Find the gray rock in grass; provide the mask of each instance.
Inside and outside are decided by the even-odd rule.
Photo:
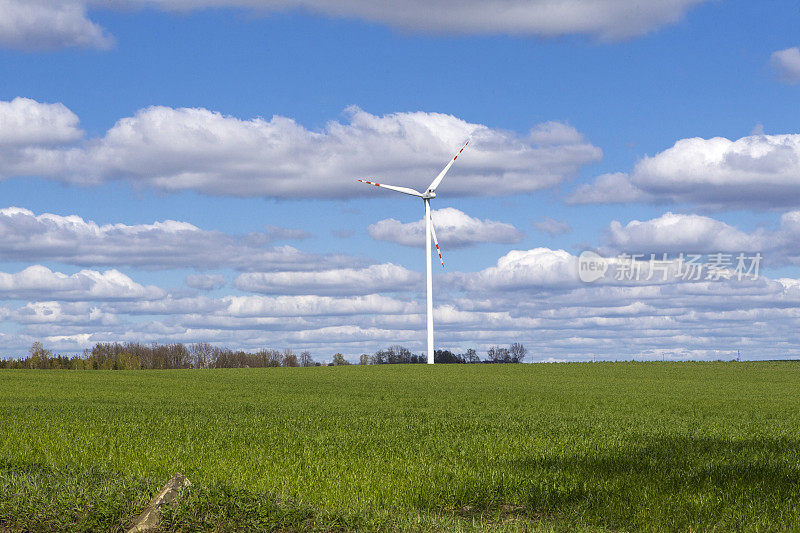
[[[183,488],[192,485],[187,477],[179,473],[173,476],[139,515],[132,521],[132,525],[126,530],[126,533],[140,533],[157,531],[161,515],[160,510],[163,505],[168,504],[176,500],[179,496]]]

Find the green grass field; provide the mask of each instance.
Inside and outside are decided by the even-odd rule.
[[[714,530],[775,531],[800,530],[800,364],[788,363],[627,363],[511,365],[391,366],[155,371],[0,371],[0,530],[119,530],[173,473],[182,472],[194,483],[178,504],[165,513],[164,527],[173,530],[482,530],[535,530],[637,531]]]

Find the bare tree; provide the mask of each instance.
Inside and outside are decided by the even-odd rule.
[[[267,350],[267,366],[272,367],[276,367],[281,366],[282,356],[281,352],[277,350]]]
[[[359,361],[360,366],[361,365],[369,365],[371,357],[367,354],[361,354]]]
[[[214,351],[214,347],[210,344],[206,342],[199,343],[196,343],[190,346],[190,351],[193,368],[209,368],[213,359]]]
[[[506,363],[511,362],[511,355],[509,349],[498,346],[491,346],[487,351],[487,355],[489,360],[495,363]]]
[[[300,365],[303,367],[309,367],[314,366],[314,362],[312,357],[311,356],[310,352],[306,351],[302,351],[300,355]]]
[[[520,343],[514,342],[509,348],[511,363],[521,363],[525,358],[527,354],[527,349]]]
[[[285,349],[283,353],[282,358],[282,366],[287,367],[295,367],[300,366],[299,364],[297,355],[293,353],[293,351],[289,349]]]

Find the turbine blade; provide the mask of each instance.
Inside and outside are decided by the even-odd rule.
[[[372,185],[396,191],[413,196],[422,197],[422,193],[410,188],[388,185],[359,179],[358,181],[365,184]]]
[[[438,254],[443,268],[445,267],[443,260],[441,251],[438,243],[432,218],[432,213],[430,222],[431,226],[431,232],[436,249],[436,250]]]
[[[455,161],[467,146],[470,142],[469,138],[463,146],[455,156],[445,167],[440,173],[433,181],[428,189],[428,191],[434,192],[439,185],[443,179],[445,175],[449,170]]]

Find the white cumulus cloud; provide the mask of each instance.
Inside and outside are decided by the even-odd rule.
[[[149,4],[155,4],[167,9],[184,10],[201,6],[223,6],[252,7],[270,10],[299,9],[336,16],[361,18],[409,30],[437,33],[447,32],[487,34],[502,33],[549,36],[569,34],[586,34],[606,39],[619,39],[643,34],[659,27],[679,20],[689,9],[706,0],[654,0],[633,4],[626,0],[510,0],[491,4],[478,0],[466,0],[459,2],[452,0],[394,0],[382,3],[359,0],[344,2],[333,0],[212,0],[191,3],[184,0],[145,0]]]
[[[614,203],[635,201],[684,202],[716,206],[766,208],[797,204],[800,200],[800,134],[754,135],[734,140],[718,137],[709,139],[693,138],[679,140],[674,146],[653,156],[646,156],[638,162],[630,174],[615,174],[600,176],[595,183],[580,187],[567,199],[574,203]]]
[[[237,289],[244,291],[271,294],[351,295],[360,295],[380,292],[417,290],[421,278],[420,274],[390,263],[360,268],[333,269],[319,272],[276,272],[272,273],[256,272],[239,274],[234,283]]]
[[[800,82],[800,47],[794,47],[772,52],[770,60],[770,64],[780,79],[788,83],[796,83]]]
[[[78,146],[48,147],[26,147],[14,156],[0,160],[0,176],[42,176],[73,183],[92,184],[114,179],[128,179],[132,184],[173,192],[190,190],[212,195],[283,198],[343,198],[376,193],[355,181],[358,177],[425,189],[468,136],[474,140],[439,189],[447,194],[488,196],[529,193],[553,186],[574,176],[582,166],[598,161],[603,153],[569,126],[550,123],[527,137],[469,122],[450,115],[421,112],[398,113],[376,116],[354,107],[347,110],[347,122],[330,122],[321,131],[310,131],[288,117],[242,119],[199,108],[149,107],[117,122],[101,139],[86,139]]]
[[[113,39],[87,16],[87,9],[114,9],[157,8],[162,10],[187,12],[207,8],[242,8],[261,13],[296,10],[342,18],[356,18],[410,31],[433,33],[535,35],[549,37],[571,34],[582,34],[605,40],[617,40],[641,35],[681,19],[692,7],[708,0],[652,0],[632,4],[629,0],[512,0],[490,3],[480,0],[396,0],[378,3],[367,0],[352,0],[345,2],[332,0],[0,0],[0,46],[28,50],[76,47],[107,48],[113,44]]]
[[[87,18],[85,1],[73,0],[0,0],[0,46],[25,51],[46,50],[73,47],[106,49],[113,45],[113,39],[99,26]]]
[[[711,217],[693,214],[678,214],[669,212],[659,217],[645,221],[633,220],[624,225],[617,221],[612,221],[605,234],[605,241],[611,251],[654,253],[663,252],[677,254],[681,252],[707,254],[719,252],[761,252],[764,256],[765,264],[772,266],[782,266],[786,264],[800,264],[800,211],[791,211],[782,214],[777,228],[761,228],[748,232]]]
[[[646,221],[633,220],[625,225],[613,220],[607,231],[607,241],[614,247],[629,252],[639,252],[708,253],[728,251],[760,251],[768,244],[758,235],[746,233],[724,222],[705,216],[690,214],[676,214],[669,212],[659,217]]]
[[[56,324],[63,325],[105,327],[120,324],[119,316],[99,306],[85,302],[68,302],[46,301],[44,302],[29,302],[15,310],[11,314],[12,319],[22,324],[38,324],[49,325]]]
[[[0,101],[0,154],[4,150],[27,146],[61,144],[73,142],[82,138],[83,134],[79,127],[79,120],[77,116],[61,103],[50,104],[38,102],[29,98],[17,97],[10,101]]]
[[[523,233],[510,224],[486,219],[482,220],[470,216],[455,208],[444,208],[437,210],[432,210],[432,216],[437,237],[442,247],[460,248],[474,245],[480,243],[512,243],[519,242],[524,237]],[[373,239],[397,243],[408,246],[425,247],[425,224],[424,220],[408,223],[404,223],[391,218],[382,220],[368,227],[368,232]]]
[[[217,314],[239,317],[257,317],[268,316],[272,317],[295,316],[335,316],[365,314],[398,314],[418,311],[417,305],[390,297],[374,294],[340,298],[327,296],[305,295],[270,297],[258,296],[241,296],[227,297],[222,300],[228,305]]]
[[[38,215],[27,209],[16,207],[0,208],[0,258],[7,261],[28,262],[54,261],[81,266],[131,266],[152,269],[179,268],[196,268],[201,269],[231,267],[240,270],[305,270],[331,268],[337,266],[351,266],[361,262],[344,256],[308,254],[290,246],[269,246],[272,239],[303,236],[295,230],[268,227],[265,232],[234,236],[217,231],[203,230],[186,222],[168,220],[136,225],[117,224],[100,224],[74,215],[64,216],[46,213]]]
[[[162,289],[152,286],[143,286],[135,282],[129,277],[116,270],[109,270],[102,272],[91,270],[85,270],[69,275],[53,271],[41,265],[34,265],[16,273],[0,272],[0,295],[9,299],[54,300],[53,299],[78,301],[114,300],[137,299],[156,299],[164,297],[166,293]]]
[[[547,289],[557,287],[575,286],[579,284],[577,257],[563,250],[554,250],[541,247],[529,250],[513,250],[498,259],[496,266],[474,273],[458,273],[451,276],[467,291],[485,291],[489,290],[512,291],[523,289]]]

